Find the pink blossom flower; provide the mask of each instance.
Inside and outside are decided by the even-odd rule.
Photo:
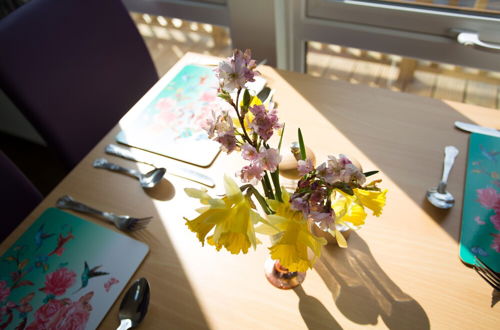
[[[225,60],[220,62],[218,68],[215,69],[221,88],[226,91],[230,92],[243,87],[248,82],[254,81],[254,76],[259,73],[254,70],[256,66],[255,61],[251,59],[251,55],[250,50],[246,50],[244,53],[239,50],[235,50],[232,57],[230,57]]]
[[[324,179],[327,183],[332,184],[336,182],[343,182],[348,183],[355,180],[358,184],[363,185],[367,179],[364,175],[346,156],[341,154],[338,158],[334,156],[329,155],[328,160],[326,164],[321,164],[317,169],[318,175]]]
[[[254,78],[255,75],[259,75],[260,74],[258,71],[254,71],[257,65],[255,60],[251,58],[251,50],[247,48],[243,54],[243,56],[247,69],[245,73],[245,77],[246,77],[248,81],[252,82],[255,81]]]
[[[259,154],[259,159],[258,161],[264,170],[269,170],[267,171],[273,172],[277,170],[278,166],[281,161],[281,157],[278,150],[274,148],[270,148],[268,149],[262,148]]]
[[[51,273],[46,276],[45,286],[42,290],[47,294],[52,294],[58,296],[64,294],[68,288],[74,284],[76,276],[75,272],[67,269],[68,268],[63,267]]]
[[[234,133],[225,133],[227,134],[217,136],[214,140],[218,142],[222,145],[222,149],[228,154],[235,150],[237,146],[237,141],[235,136]]]
[[[337,178],[334,172],[333,167],[327,165],[327,163],[322,163],[316,168],[317,174],[318,176],[327,182],[327,183],[332,184],[336,181]]]
[[[485,188],[483,189],[478,189],[476,190],[478,198],[479,203],[484,207],[488,209],[493,209],[500,198],[500,196],[494,188]]]
[[[210,139],[214,137],[215,133],[217,118],[215,113],[216,112],[212,110],[211,114],[212,116],[212,118],[208,118],[202,126],[203,129],[207,131],[208,136]]]
[[[282,124],[278,123],[277,111],[274,109],[270,111],[266,111],[264,105],[256,105],[249,108],[250,112],[255,116],[250,125],[250,129],[255,133],[259,135],[263,140],[267,141],[273,134],[273,130],[281,128]]]
[[[297,211],[299,211],[303,212],[304,216],[307,216],[309,213],[309,204],[307,200],[301,197],[293,197],[292,195],[291,202],[291,208]]]
[[[496,213],[490,217],[490,220],[492,224],[493,224],[496,229],[500,231],[500,213]]]
[[[207,131],[209,138],[213,138],[213,139],[221,144],[222,148],[225,152],[230,153],[236,149],[237,145],[237,140],[235,136],[235,130],[233,125],[232,120],[227,111],[222,111],[222,113],[216,117],[214,110],[212,113],[212,119],[208,119],[204,128]]]
[[[257,184],[262,178],[264,174],[264,170],[263,169],[259,163],[250,163],[252,164],[243,167],[239,175],[243,183],[244,182],[248,182],[253,184]]]
[[[492,233],[491,235],[494,237],[493,242],[491,246],[491,248],[495,250],[495,251],[500,253],[500,234],[496,234]]]
[[[0,282],[0,302],[3,301],[9,297],[10,293],[10,287],[7,286],[7,282],[3,280],[1,281]]]
[[[334,217],[335,215],[332,209],[332,213],[322,212],[312,212],[310,213],[310,217],[319,228],[324,231],[330,230],[334,230],[335,226]]]
[[[299,160],[297,166],[298,172],[302,175],[304,175],[308,173],[314,169],[313,165],[312,160],[308,158],[309,159],[303,160]]]
[[[248,143],[246,143],[242,145],[242,155],[243,159],[251,161],[257,160],[259,158],[259,154],[255,148]]]

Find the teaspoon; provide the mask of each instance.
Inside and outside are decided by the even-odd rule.
[[[120,305],[119,314],[120,325],[116,330],[126,330],[137,326],[143,319],[148,309],[150,294],[150,290],[148,282],[145,278],[140,278],[139,280],[135,281],[126,293]]]
[[[445,156],[444,161],[442,178],[437,187],[428,190],[426,196],[428,201],[435,206],[439,208],[446,209],[451,208],[454,204],[455,201],[453,195],[446,190],[447,182],[449,174],[453,166],[455,159],[459,152],[457,148],[453,146],[446,146],[445,149]]]
[[[99,158],[94,161],[93,166],[96,168],[102,168],[127,174],[137,178],[143,188],[152,188],[161,181],[166,172],[166,168],[156,168],[149,172],[145,174],[143,174],[137,170],[123,167],[110,162],[103,158]]]

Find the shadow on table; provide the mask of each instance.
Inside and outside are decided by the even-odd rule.
[[[343,329],[340,325],[333,317],[323,304],[319,300],[314,297],[307,295],[302,286],[299,285],[298,287],[294,288],[295,293],[299,296],[299,310],[305,323],[309,329],[328,329],[332,330],[339,329]]]
[[[175,197],[176,192],[175,188],[172,183],[168,180],[164,178],[154,187],[149,189],[145,189],[145,192],[152,198],[161,201],[166,201],[170,200]]]
[[[190,283],[188,277],[170,237],[168,230],[164,225],[152,199],[162,201],[170,201],[176,196],[176,190],[173,184],[166,179],[162,179],[161,183],[155,188],[145,191],[142,208],[149,203],[149,208],[154,218],[145,230],[134,232],[133,237],[149,245],[151,249],[143,264],[139,269],[135,277],[146,276],[151,286],[151,301],[149,305],[149,311],[141,325],[145,329],[158,327],[162,328],[171,326],[189,329],[209,329],[208,323]],[[141,269],[145,264],[149,264],[147,274],[141,274]]]
[[[165,178],[153,189],[144,189],[134,180],[124,177],[112,176],[106,171],[95,171],[95,180],[81,180],[83,187],[78,198],[83,201],[94,200],[97,208],[106,209],[119,214],[134,214],[154,217],[145,229],[128,233],[131,237],[145,243],[150,247],[150,251],[131,279],[130,283],[141,277],[146,277],[151,286],[151,298],[148,313],[139,327],[144,329],[159,328],[209,329],[209,325],[178,254],[177,249],[171,240],[172,234],[165,225],[164,214],[159,211],[176,201],[178,190],[171,181]],[[104,146],[109,143],[116,133],[112,131],[94,150],[91,159],[104,156]],[[106,328],[117,320],[119,302],[115,303],[101,327]],[[137,164],[122,159],[113,159],[117,164],[140,170]],[[101,198],[96,201],[94,195],[95,189],[99,189]],[[60,188],[64,191],[66,182],[64,180]],[[118,297],[117,302],[121,301],[124,291]],[[99,186],[95,186],[95,182],[99,182]],[[91,166],[90,163],[81,166]]]
[[[353,85],[345,82],[322,79],[315,81],[305,81],[300,74],[288,72],[278,72],[289,84],[288,88],[293,88],[358,149],[372,161],[378,170],[388,177],[423,210],[438,223],[455,241],[459,240],[462,197],[468,146],[468,134],[453,127],[454,121],[472,121],[444,101],[358,85]],[[455,145],[460,151],[449,179],[448,189],[456,198],[456,205],[452,210],[446,211],[435,208],[425,198],[426,189],[436,186],[441,176],[445,145]],[[308,133],[314,135],[314,131],[308,131],[306,126],[302,131],[307,142]],[[332,144],[332,152],[350,152],[345,150],[334,150],[336,145]],[[277,85],[277,99],[287,97],[278,94],[279,90]],[[317,127],[324,128],[324,124],[318,122]],[[288,131],[295,129],[287,126]]]
[[[358,234],[352,233],[349,239],[349,249],[342,249],[334,244],[330,244],[324,247],[322,257],[317,262],[314,268],[322,278],[329,289],[338,308],[347,318],[356,323],[364,325],[376,325],[379,314],[387,327],[391,329],[430,329],[429,319],[425,312],[418,302],[400,289],[384,272],[373,257],[367,245]]]

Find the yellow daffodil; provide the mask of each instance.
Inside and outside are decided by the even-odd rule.
[[[355,188],[357,189],[353,189],[355,195],[358,199],[361,205],[370,209],[373,213],[377,217],[381,215],[383,207],[385,206],[387,189],[380,190],[367,190],[361,189]]]
[[[245,116],[244,120],[245,130],[248,131],[250,125],[254,118],[254,116],[249,110]],[[249,107],[252,107],[256,105],[262,105],[261,101],[257,96],[253,96],[250,102]],[[240,122],[239,121],[237,117],[233,117],[233,123],[234,127],[241,128]],[[243,106],[243,101],[240,102],[240,107]]]
[[[340,198],[336,198],[332,204],[332,207],[335,212],[336,216],[336,222],[346,222],[351,224],[355,226],[360,226],[364,224],[366,219],[367,215],[362,205],[360,205],[358,199],[356,195],[352,196],[345,193],[337,189]]]
[[[268,201],[271,207],[276,213],[267,217],[269,221],[280,233],[276,242],[269,248],[272,259],[279,260],[280,264],[291,272],[298,271],[305,271],[313,266],[314,262],[321,254],[321,246],[327,244],[324,238],[317,237],[310,232],[307,221],[303,217],[302,213],[297,211],[292,210],[290,206],[288,193],[283,188],[283,203],[273,200]],[[314,253],[314,257],[309,260],[308,253],[308,247]]]
[[[257,212],[253,210],[250,203],[243,195],[237,184],[230,177],[225,176],[225,185],[226,195],[221,199],[211,198],[206,191],[193,189],[187,189],[186,192],[189,196],[200,199],[201,203],[209,206],[201,209],[200,210],[201,214],[196,218],[191,220],[185,218],[188,228],[195,233],[202,244],[206,241],[210,244],[215,246],[219,250],[224,247],[233,254],[237,254],[241,252],[247,253],[250,246],[256,248],[257,240],[255,236],[254,225],[261,219]],[[213,235],[206,237],[213,229]]]
[[[335,192],[340,193],[339,198],[336,198],[332,204],[332,208],[334,209],[336,216],[335,224],[341,224],[350,227],[358,227],[363,225],[367,216],[364,206],[372,210],[375,216],[380,216],[380,215],[385,204],[387,190],[377,191],[379,190],[366,190],[357,188],[353,190],[355,195],[349,195],[339,190]],[[347,248],[347,242],[340,231],[336,230],[330,233],[335,236],[340,247]]]

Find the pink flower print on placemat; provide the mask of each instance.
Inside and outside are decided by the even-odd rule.
[[[107,281],[104,285],[105,291],[108,292],[109,292],[112,285],[119,283],[119,280],[113,277]]]
[[[480,216],[476,216],[475,215],[474,220],[478,225],[484,225],[487,223],[481,219]]]
[[[484,207],[488,209],[492,209],[496,206],[495,205],[500,198],[500,196],[494,188],[486,188],[482,189],[477,189],[477,194],[479,203]]]
[[[90,292],[85,295],[81,297],[78,301],[74,302],[67,306],[57,314],[50,324],[50,329],[84,330],[89,317],[93,307],[89,303],[93,295],[93,292]]]
[[[5,281],[0,281],[0,302],[1,302],[8,298],[10,294],[10,289],[7,285],[7,282]]]
[[[493,224],[496,229],[500,231],[500,212],[496,210],[496,213],[490,217],[490,220],[492,224]]]
[[[158,101],[155,106],[156,109],[162,112],[168,112],[174,109],[177,103],[176,100],[175,100],[171,98],[165,97],[158,100]]]
[[[88,321],[92,308],[90,301],[93,296],[93,292],[89,292],[83,296],[78,301],[73,302],[69,299],[60,300],[58,299],[52,299],[38,309],[35,313],[35,319],[25,330],[48,329],[58,329],[77,330],[84,329]]]
[[[500,234],[491,233],[493,234],[490,235],[494,237],[491,247],[493,249],[497,252],[500,253]]]
[[[65,306],[71,303],[71,300],[67,299],[62,300],[56,299],[51,299],[46,303],[39,307],[35,314],[35,320],[25,329],[42,329],[47,327],[47,325]]]
[[[68,233],[66,237],[62,236],[62,234],[59,234],[58,239],[57,245],[55,249],[47,255],[50,256],[56,254],[56,255],[61,256],[64,251],[64,245],[70,240],[75,237],[70,233],[72,232]]]
[[[200,98],[200,101],[210,103],[212,103],[216,101],[216,93],[213,91],[205,91]]]
[[[45,288],[39,289],[47,294],[51,294],[55,296],[59,296],[64,294],[68,288],[69,288],[74,284],[76,277],[76,273],[64,267],[46,275]]]

